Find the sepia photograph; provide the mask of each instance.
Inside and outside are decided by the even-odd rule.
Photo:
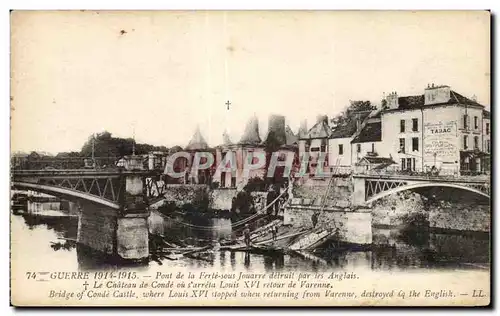
[[[492,142],[490,11],[97,11],[78,10],[58,11],[14,10],[10,12],[10,299],[12,306],[324,306],[487,306],[491,304]]]

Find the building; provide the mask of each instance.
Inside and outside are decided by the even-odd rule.
[[[483,158],[483,165],[482,167],[483,171],[487,172],[491,170],[491,163],[490,159],[491,153],[491,131],[490,112],[486,110],[483,110],[483,150],[486,154]]]
[[[329,137],[329,157],[330,167],[332,168],[337,165],[335,169],[336,173],[350,173],[352,165],[361,158],[360,153],[358,153],[352,149],[352,142],[355,136],[359,134],[365,125],[369,116],[372,111],[362,111],[358,112],[347,112],[347,116],[343,122],[335,127]]]
[[[283,178],[284,167],[277,167],[274,173],[268,177],[268,170],[272,154],[276,152],[280,161],[285,159],[286,155],[292,153],[295,157],[298,150],[298,138],[285,123],[285,117],[280,115],[270,115],[268,131],[264,141],[260,138],[259,127],[257,117],[252,117],[247,123],[241,140],[235,144],[231,142],[227,133],[223,133],[223,144],[216,147],[215,160],[215,166],[219,166],[222,162],[225,167],[230,167],[229,160],[233,160],[233,170],[216,170],[213,180],[219,183],[219,187],[224,188],[237,188],[242,189],[252,179],[267,184],[283,182]],[[247,168],[249,164],[260,167]],[[259,162],[262,157],[263,161]]]
[[[390,155],[387,157],[383,157],[379,154],[383,148],[382,137],[382,133],[381,110],[375,110],[367,117],[361,129],[353,138],[351,142],[351,159],[353,166],[361,165],[365,166],[365,169],[379,168],[383,165],[391,165],[395,163]]]
[[[290,175],[299,168],[298,145],[299,139],[285,122],[285,117],[281,115],[270,115],[269,117],[268,132],[264,143],[266,150],[266,170],[269,171],[269,165],[273,155],[277,155],[278,162],[285,163],[289,159],[293,159],[289,173],[285,173],[285,166],[277,166],[272,174],[267,177],[270,183],[279,184],[286,182]]]
[[[317,117],[317,121],[305,135],[299,135],[299,157],[302,164],[303,164],[308,162],[305,173],[313,177],[317,174],[321,175],[322,172],[327,173],[330,169],[328,153],[329,151],[329,138],[332,132],[328,122],[328,117],[323,115]],[[318,171],[317,173],[317,168],[322,168]]]
[[[244,170],[244,162],[251,158],[248,156],[260,153],[265,156],[265,147],[260,138],[258,120],[254,115],[247,123],[241,140],[236,144],[231,143],[227,134],[224,137],[224,144],[217,146],[215,153],[215,165],[217,168],[214,175],[213,181],[219,183],[219,187],[224,188],[242,188],[247,184],[249,179],[255,177],[264,179],[265,173],[265,167],[254,170],[250,170],[248,176]],[[223,162],[228,170],[221,170],[217,167]],[[255,158],[252,158],[251,163],[256,163]],[[228,168],[233,167],[231,171]]]
[[[398,163],[401,170],[420,171],[427,171],[433,167],[437,168],[441,173],[462,174],[488,171],[485,162],[489,160],[489,155],[486,150],[487,144],[486,125],[489,121],[482,105],[471,99],[467,98],[446,86],[437,86],[433,84],[427,87],[423,94],[419,95],[399,97],[395,91],[386,96],[386,108],[381,112],[382,138],[379,154],[385,157],[391,157]]]
[[[207,184],[211,183],[212,179],[212,168],[201,168],[197,170],[192,170],[195,154],[202,151],[204,153],[209,152],[213,154],[214,150],[210,148],[201,133],[199,127],[197,127],[194,134],[192,138],[188,144],[183,150],[191,155],[191,159],[188,161],[186,161],[186,166],[188,171],[185,175],[185,183],[194,184]],[[206,157],[200,157],[200,164],[206,163]]]

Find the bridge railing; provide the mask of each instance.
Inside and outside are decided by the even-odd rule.
[[[353,174],[363,175],[384,176],[408,176],[415,177],[438,178],[462,178],[475,179],[489,181],[490,177],[490,172],[482,172],[466,170],[461,170],[450,168],[443,168],[439,169],[435,168],[416,168],[412,170],[406,169],[402,169],[401,166],[390,166],[380,169],[375,169],[373,168],[369,169],[364,166],[354,166]]]
[[[22,157],[13,157],[11,160],[11,168],[14,170],[61,170],[96,169],[112,169],[117,167],[118,157],[97,157],[93,158],[71,157],[58,158],[52,157],[42,157],[38,158]]]

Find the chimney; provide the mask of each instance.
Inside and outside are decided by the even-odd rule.
[[[266,141],[275,144],[283,145],[286,144],[285,121],[285,117],[281,115],[271,115],[269,116],[268,133],[268,137]]]
[[[432,84],[428,86],[425,90],[424,94],[425,98],[425,105],[439,104],[443,103],[447,103],[450,99],[451,98],[450,91],[451,91],[449,86],[443,85],[435,85],[433,82]]]
[[[386,96],[387,106],[389,109],[397,109],[399,106],[398,100],[398,96],[396,92],[395,91],[390,93]]]
[[[303,120],[300,124],[299,130],[298,133],[299,138],[304,138],[308,131],[307,126],[307,120]]]
[[[361,122],[360,115],[358,114],[356,114],[356,132],[359,133],[361,128]]]

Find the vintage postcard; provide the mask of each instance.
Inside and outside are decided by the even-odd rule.
[[[11,303],[15,306],[489,306],[491,299],[491,188],[490,11],[84,11],[11,11]]]

